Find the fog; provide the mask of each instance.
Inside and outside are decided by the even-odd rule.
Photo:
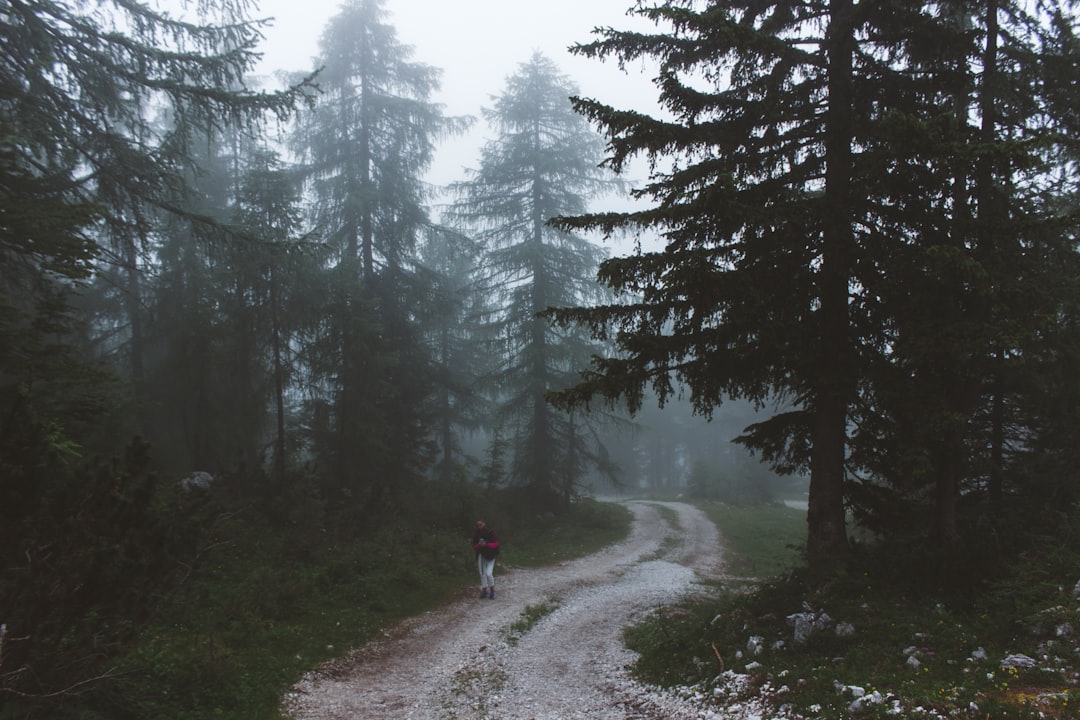
[[[597,98],[617,107],[656,110],[655,92],[649,67],[644,65],[621,70],[614,61],[603,62],[570,54],[568,47],[592,41],[594,28],[647,29],[650,23],[626,14],[633,0],[550,0],[544,3],[507,2],[503,0],[387,0],[388,22],[396,28],[399,41],[414,48],[414,60],[442,69],[442,88],[432,100],[442,105],[449,116],[474,116],[478,121],[467,135],[444,141],[427,178],[437,186],[461,180],[463,168],[474,167],[479,148],[489,132],[480,119],[480,111],[501,89],[507,77],[536,50],[548,55],[578,86],[583,96]],[[256,16],[274,18],[261,47],[263,58],[259,72],[269,82],[276,82],[277,73],[311,70],[315,67],[319,38],[329,19],[336,14],[341,4],[338,0],[261,0]],[[632,172],[631,180],[644,178],[644,169]]]
[[[595,40],[597,28],[649,31],[655,27],[644,19],[627,14],[634,0],[550,0],[544,3],[507,2],[503,0],[386,0],[387,22],[395,28],[399,42],[413,48],[413,60],[441,69],[441,89],[431,98],[451,116],[475,118],[473,127],[463,135],[442,140],[426,179],[437,189],[466,179],[468,170],[476,167],[481,146],[494,135],[480,114],[503,89],[509,76],[537,50],[553,60],[585,97],[595,98],[615,107],[661,114],[653,81],[655,67],[645,62],[621,68],[615,60],[602,61],[572,54],[570,47]],[[644,486],[673,490],[697,484],[696,492],[743,495],[754,487],[766,495],[777,490],[781,481],[755,462],[744,449],[728,442],[759,417],[747,403],[727,404],[719,409],[712,423],[693,415],[688,405],[675,400],[664,411],[648,407],[638,420],[637,439],[626,437],[623,453],[633,454],[632,446],[642,444],[641,431],[655,438],[645,443],[664,447],[660,464],[642,458],[639,470],[628,474]],[[320,36],[342,5],[336,0],[261,0],[256,16],[274,19],[260,48],[264,56],[258,70],[261,81],[280,87],[285,78],[317,68]],[[625,210],[634,206],[634,201],[624,195],[609,195],[592,200],[593,210]],[[631,164],[622,177],[631,187],[648,178],[645,160]],[[614,255],[631,253],[633,245],[626,240],[593,238]],[[480,458],[490,438],[481,434],[469,450]],[[734,482],[740,487],[701,487],[701,483]],[[437,194],[432,213],[438,217],[440,199]],[[644,238],[646,248],[653,240]]]

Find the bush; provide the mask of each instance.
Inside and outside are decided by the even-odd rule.
[[[136,439],[121,459],[91,467],[49,449],[52,437],[47,429],[28,422],[18,435],[7,435],[3,452],[8,480],[0,485],[0,507],[5,508],[0,539],[3,567],[0,576],[0,620],[7,625],[0,665],[0,690],[11,696],[4,711],[23,718],[61,718],[74,713],[72,698],[93,690],[114,674],[110,663],[148,624],[162,601],[177,584],[191,555],[196,530],[183,510],[170,506],[155,477],[149,471],[148,447]],[[20,455],[10,444],[14,438],[37,445],[34,462],[12,466],[11,461]]]

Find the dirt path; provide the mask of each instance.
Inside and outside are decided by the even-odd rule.
[[[693,590],[698,576],[719,576],[721,555],[716,529],[701,511],[683,503],[627,503],[635,518],[630,536],[623,542],[583,559],[543,569],[495,569],[499,595],[496,601],[480,601],[471,594],[439,610],[408,621],[385,639],[306,675],[285,700],[285,710],[298,720],[445,720],[488,718],[503,720],[672,720],[702,717],[699,710],[633,683],[624,668],[634,657],[622,644],[622,629],[644,613]],[[527,607],[544,604],[556,608],[510,642],[510,629]],[[661,506],[673,512],[677,519],[669,523]]]

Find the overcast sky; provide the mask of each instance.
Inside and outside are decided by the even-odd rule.
[[[462,166],[475,167],[480,143],[490,134],[480,121],[480,108],[491,105],[490,97],[501,92],[507,77],[537,49],[547,55],[578,85],[582,94],[619,107],[651,108],[656,94],[649,73],[637,68],[622,73],[612,61],[603,62],[571,55],[566,51],[571,44],[590,42],[594,27],[607,26],[623,29],[650,27],[642,20],[625,15],[634,0],[406,0],[387,0],[388,20],[396,28],[399,41],[414,48],[413,59],[442,69],[442,90],[434,100],[444,106],[447,115],[471,115],[477,117],[477,129],[464,138],[444,140],[429,179],[439,185],[463,179]],[[262,73],[312,70],[320,36],[329,18],[338,13],[341,0],[258,0],[261,10],[254,15],[275,18],[274,26],[264,33]]]

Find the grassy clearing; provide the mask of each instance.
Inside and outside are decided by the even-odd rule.
[[[1059,538],[1008,559],[992,581],[971,585],[964,576],[979,559],[980,547],[970,547],[947,559],[909,542],[859,549],[845,568],[820,574],[792,565],[751,590],[729,587],[658,614],[627,632],[627,643],[642,655],[634,669],[643,680],[667,686],[692,686],[722,704],[766,699],[775,707],[784,705],[808,718],[878,718],[1059,719],[1080,717],[1080,600],[1072,591],[1080,571],[1080,552]],[[783,567],[782,532],[745,533],[737,540],[733,528],[753,528],[769,510],[724,508],[719,515],[712,509],[735,567]],[[798,620],[810,629],[800,641],[794,634]]]
[[[801,545],[805,539],[806,529],[805,512],[780,505],[763,505],[747,507],[737,507],[721,503],[701,503],[700,506],[719,529],[723,542],[727,572],[731,575],[752,578],[763,578],[778,575],[797,565],[800,560]]]
[[[161,621],[147,631],[123,660],[121,681],[113,687],[114,709],[99,715],[85,715],[87,720],[159,717],[174,720],[263,720],[280,717],[278,705],[285,691],[306,671],[369,640],[400,619],[437,607],[476,584],[474,556],[466,538],[472,528],[387,528],[379,535],[398,539],[388,543],[369,538],[331,546],[284,532],[253,517],[225,525],[182,591],[164,606]],[[561,518],[492,518],[506,547],[499,560],[530,566],[581,556],[623,537],[629,529],[629,515],[624,508],[583,502]]]

